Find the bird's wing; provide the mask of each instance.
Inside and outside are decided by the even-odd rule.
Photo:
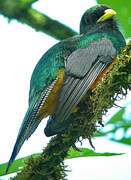
[[[49,94],[57,80],[57,77],[44,91],[36,95],[33,99],[33,101],[30,105],[27,111],[22,124],[19,131],[18,136],[16,140],[16,142],[11,156],[7,167],[6,171],[7,173],[10,166],[19,152],[25,140],[27,140],[33,133],[38,126],[40,122],[40,119],[38,119],[37,115],[39,112],[40,108],[44,103]]]
[[[50,136],[62,131],[67,126],[68,122],[68,118],[73,110],[75,108],[82,98],[87,92],[95,80],[98,76],[100,74],[110,65],[112,61],[116,56],[117,53],[110,40],[109,40],[105,38],[101,38],[103,39],[99,42],[95,42],[91,43],[89,47],[84,49],[79,49],[72,53],[67,60],[63,82],[63,83],[60,89],[55,109],[55,113],[49,119],[47,125],[45,129],[45,135]]]

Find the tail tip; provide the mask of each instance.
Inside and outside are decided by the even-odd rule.
[[[12,163],[12,161],[9,161],[7,166],[6,169],[5,173],[7,174]]]

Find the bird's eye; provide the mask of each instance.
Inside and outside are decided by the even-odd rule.
[[[87,15],[84,17],[85,24],[92,24],[96,22],[98,18],[97,14],[91,13]]]
[[[85,24],[88,24],[89,22],[89,18],[88,20],[87,16],[84,17]]]

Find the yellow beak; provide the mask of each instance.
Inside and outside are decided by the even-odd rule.
[[[113,17],[116,13],[114,10],[110,9],[106,9],[103,16],[102,16],[97,20],[97,24],[99,22],[102,22]]]

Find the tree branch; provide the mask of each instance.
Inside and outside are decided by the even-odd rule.
[[[17,174],[17,176],[10,179],[19,180],[34,180],[38,179],[51,180],[60,180],[64,179],[66,175],[65,173],[64,158],[68,156],[68,151],[70,147],[82,137],[83,140],[87,138],[90,140],[96,130],[96,122],[102,124],[102,115],[106,113],[109,108],[113,107],[115,101],[118,99],[119,95],[126,96],[127,90],[131,89],[131,41],[123,51],[122,55],[117,58],[117,62],[113,66],[113,67],[104,77],[101,83],[99,83],[95,89],[89,92],[87,99],[83,102],[79,103],[79,111],[72,114],[70,118],[71,122],[67,129],[63,133],[56,136],[51,139],[47,147],[45,148],[40,156],[36,158],[29,158],[25,165],[27,165],[21,172]]]
[[[8,17],[9,20],[11,20],[15,19],[22,23],[24,23],[30,26],[36,30],[36,31],[40,31],[45,33],[59,40],[60,40],[76,35],[77,33],[65,25],[57,21],[52,19],[46,15],[39,12],[31,7],[32,3],[36,1],[37,0],[22,1],[24,0],[0,0],[0,13],[7,17]]]

